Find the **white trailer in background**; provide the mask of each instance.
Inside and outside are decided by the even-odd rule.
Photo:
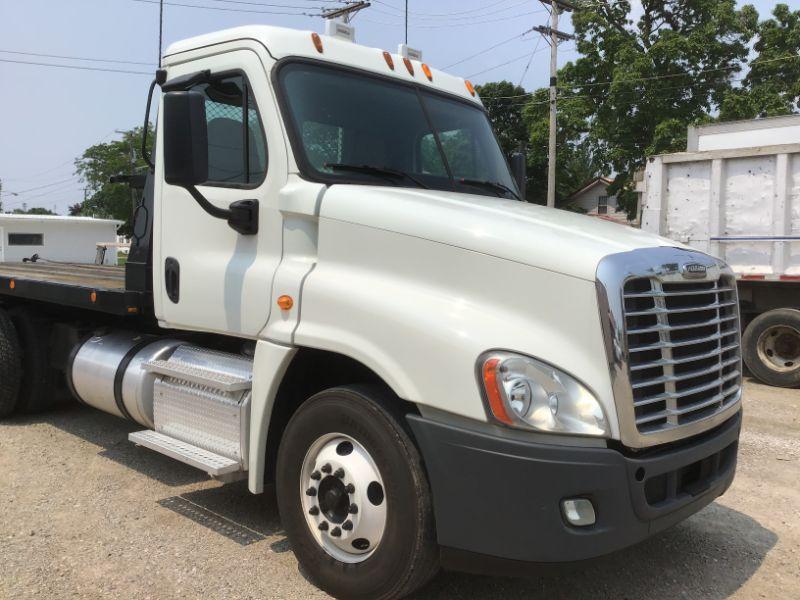
[[[743,339],[743,358],[753,374],[769,384],[788,387],[800,385],[800,143],[744,148],[729,148],[655,156],[649,159],[641,185],[641,227],[723,259],[733,268],[738,281]],[[716,132],[716,145],[726,145]],[[741,123],[736,132],[737,136],[743,129]]]

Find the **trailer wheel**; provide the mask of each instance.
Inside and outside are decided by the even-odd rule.
[[[10,311],[18,336],[21,348],[22,374],[17,409],[23,412],[36,412],[51,409],[63,395],[65,383],[63,374],[50,365],[48,346],[51,328],[49,322],[23,307],[19,307]]]
[[[21,366],[21,351],[16,330],[6,310],[0,309],[0,419],[9,416],[16,407],[19,393]]]
[[[743,358],[748,368],[759,380],[770,385],[782,387],[800,387],[800,310],[783,308],[769,311],[758,316],[747,326],[743,336]]]
[[[292,417],[283,435],[278,455],[277,476],[277,498],[282,521],[298,560],[313,582],[336,598],[389,600],[404,597],[425,584],[438,570],[438,547],[435,541],[431,494],[419,452],[403,426],[403,416],[393,414],[390,395],[376,388],[355,386],[330,389],[317,394],[302,405]]]

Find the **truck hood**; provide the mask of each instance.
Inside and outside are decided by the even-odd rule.
[[[605,256],[644,247],[680,246],[673,241],[623,225],[563,210],[557,210],[522,202],[484,196],[433,190],[338,184],[326,190],[321,209],[321,217],[345,221],[438,242],[548,270],[594,281],[597,264]]]

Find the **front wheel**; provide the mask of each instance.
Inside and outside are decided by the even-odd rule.
[[[775,309],[759,315],[747,326],[742,341],[744,362],[753,374],[760,380],[770,385],[782,387],[800,387],[800,311],[793,309]]]
[[[321,588],[337,598],[389,600],[406,596],[426,583],[438,571],[438,548],[435,542],[431,495],[420,455],[402,423],[403,416],[395,413],[396,399],[378,388],[353,386],[326,390],[306,401],[292,417],[284,433],[278,455],[277,497],[282,521],[298,560],[313,581]]]

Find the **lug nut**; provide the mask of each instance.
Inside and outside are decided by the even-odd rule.
[[[341,529],[339,527],[335,527],[331,530],[330,535],[334,537],[341,537],[342,533]]]
[[[323,521],[319,524],[318,529],[322,531],[327,531],[329,527],[329,525],[327,521]]]
[[[358,512],[358,508],[356,504],[354,503],[349,505],[348,512],[351,514],[357,514]]]
[[[321,478],[321,474],[319,471],[315,471],[309,476],[314,480],[320,480]]]
[[[350,520],[346,520],[341,526],[343,530],[347,531],[351,531],[353,528],[353,524]]]
[[[352,494],[355,492],[355,488],[353,484],[351,483],[346,485],[345,489],[348,494]]]
[[[331,473],[332,469],[331,465],[327,463],[321,467],[321,470],[322,472],[327,474]]]
[[[316,488],[312,487],[311,487],[306,490],[306,495],[311,496],[313,497],[317,495],[317,491]]]
[[[309,510],[309,514],[313,516],[317,516],[319,513],[320,512],[318,507],[316,506],[312,506]]]
[[[343,468],[339,468],[334,472],[334,476],[341,479],[342,478],[344,478],[345,474],[345,472]]]

